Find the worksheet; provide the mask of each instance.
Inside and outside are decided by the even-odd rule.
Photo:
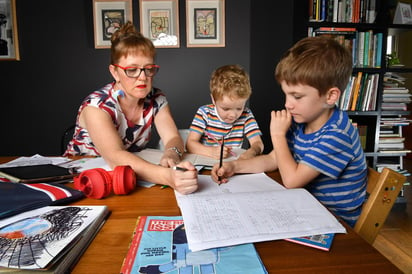
[[[229,183],[218,185],[208,176],[199,174],[199,182],[200,186],[197,192],[187,195],[182,195],[175,191],[176,198],[186,226],[186,232],[190,249],[196,251],[211,248],[247,243],[331,233],[346,233],[345,229],[333,215],[315,198],[306,190],[302,188],[294,189],[286,189],[263,173],[257,174],[236,175],[230,179]]]

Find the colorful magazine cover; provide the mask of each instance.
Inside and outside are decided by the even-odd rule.
[[[210,274],[243,273],[254,274],[267,273],[253,244],[245,244],[227,247],[216,248],[192,252],[188,247],[184,224],[181,216],[139,216],[137,223],[127,255],[122,266],[121,273],[126,274],[143,273],[152,274],[156,273],[185,274]]]
[[[304,237],[300,237],[285,239],[285,240],[296,243],[308,246],[326,251],[329,251],[331,247],[333,241],[334,235],[334,233],[331,233],[327,234],[323,234]]]

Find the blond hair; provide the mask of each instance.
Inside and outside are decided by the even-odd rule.
[[[252,92],[251,89],[249,77],[245,70],[239,65],[225,65],[217,69],[212,73],[210,81],[210,88],[211,94],[215,100],[219,100],[224,96],[243,98],[249,98]]]

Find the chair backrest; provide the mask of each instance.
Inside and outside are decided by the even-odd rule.
[[[378,172],[373,169],[369,168],[368,171],[367,192],[369,195],[363,206],[361,214],[354,228],[357,233],[368,242],[372,245],[380,229],[383,225],[406,179],[406,177],[395,171],[388,168],[384,168],[381,173]]]
[[[178,131],[183,140],[184,145],[186,142],[186,140],[190,131],[189,129],[179,129]],[[157,149],[164,150],[164,145],[161,139],[160,139],[158,144]]]
[[[66,129],[61,137],[60,145],[61,155],[63,155],[66,150],[68,143],[72,140],[75,128],[75,125],[71,125]]]

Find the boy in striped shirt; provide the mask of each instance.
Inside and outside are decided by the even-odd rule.
[[[225,65],[215,70],[212,74],[210,82],[210,87],[212,104],[201,106],[197,111],[191,125],[189,134],[186,143],[186,148],[188,152],[206,156],[217,159],[220,158],[221,142],[224,138],[224,143],[223,158],[229,157],[235,147],[241,148],[245,139],[249,142],[249,148],[239,156],[239,159],[248,159],[256,156],[262,153],[263,149],[262,134],[251,110],[245,105],[252,92],[248,75],[242,67],[238,65]]]
[[[347,49],[331,38],[321,37],[307,37],[296,43],[282,58],[276,68],[275,77],[281,86],[286,98],[285,109],[278,111],[272,111],[270,128],[272,144],[274,148],[269,154],[260,156],[246,161],[240,160],[224,163],[222,169],[215,165],[212,171],[212,178],[218,183],[218,176],[222,177],[219,183],[226,183],[229,177],[236,173],[252,173],[279,170],[284,186],[288,188],[296,188],[305,187],[325,206],[351,226],[355,224],[360,214],[366,193],[367,167],[364,154],[361,146],[357,129],[353,126],[346,113],[337,108],[336,104],[345,88],[352,71],[352,59],[351,54]]]

